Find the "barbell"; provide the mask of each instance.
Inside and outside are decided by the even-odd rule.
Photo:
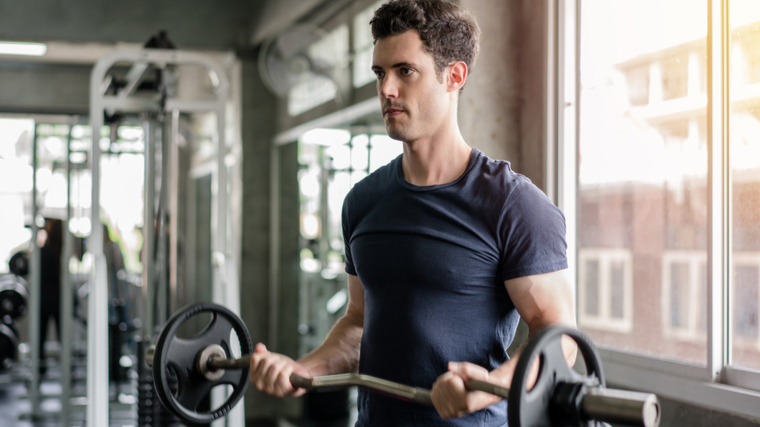
[[[483,391],[508,399],[508,424],[513,427],[598,426],[601,421],[635,426],[654,427],[659,425],[660,409],[657,397],[651,394],[606,388],[600,357],[590,339],[578,330],[563,326],[551,326],[540,331],[528,342],[519,358],[510,388],[484,381],[466,381],[466,389]],[[168,410],[189,423],[208,423],[227,414],[241,398],[247,389],[251,354],[254,348],[247,329],[240,318],[225,307],[210,303],[201,303],[186,307],[173,315],[162,327],[153,346],[146,352],[146,361],[153,370],[154,383],[159,400]],[[432,406],[430,390],[404,385],[362,374],[345,374],[306,378],[293,374],[290,379],[293,386],[312,391],[320,391],[357,386],[403,400]],[[587,375],[582,375],[569,367],[565,361],[561,346],[562,336],[568,336],[575,341],[586,365]],[[202,313],[209,313],[213,317],[205,329],[195,337],[187,339],[177,337],[177,331],[189,319]],[[226,401],[214,410],[198,411],[199,406],[211,389],[220,385],[229,385],[233,388]],[[531,389],[527,389],[530,366],[537,357],[540,361],[538,378]],[[236,335],[240,350],[245,354],[240,358],[232,360],[232,330]],[[179,383],[175,393],[170,386],[170,371],[174,373]]]

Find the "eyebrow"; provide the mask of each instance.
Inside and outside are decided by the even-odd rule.
[[[391,68],[398,68],[405,67],[416,68],[415,64],[407,62],[400,62],[391,66]],[[374,71],[377,70],[383,70],[383,68],[378,65],[374,65],[370,68]]]

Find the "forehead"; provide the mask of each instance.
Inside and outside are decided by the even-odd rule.
[[[431,55],[424,51],[422,42],[417,31],[411,30],[401,34],[390,36],[377,40],[373,53],[373,62],[372,66],[378,66],[384,68],[389,68],[398,63],[433,64],[433,59]]]

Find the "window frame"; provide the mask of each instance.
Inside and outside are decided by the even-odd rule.
[[[731,365],[732,350],[730,276],[733,270],[732,261],[730,201],[732,194],[728,139],[730,108],[728,95],[729,77],[730,28],[728,21],[729,0],[707,0],[708,13],[707,54],[707,89],[708,198],[707,303],[707,366],[626,351],[603,345],[598,346],[609,384],[649,391],[683,401],[760,418],[760,371]],[[580,12],[583,0],[547,0],[546,98],[546,130],[545,151],[547,194],[564,212],[567,224],[568,261],[572,275],[579,284],[578,261],[577,216],[579,128],[580,76]],[[576,286],[576,313],[579,306]]]

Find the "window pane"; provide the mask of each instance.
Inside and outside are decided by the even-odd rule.
[[[594,261],[586,261],[586,273],[585,277],[586,299],[585,313],[590,316],[598,316],[599,314],[598,300],[599,288],[599,262],[595,260]]]
[[[9,272],[9,260],[17,251],[27,249],[27,244],[31,236],[31,230],[24,225],[31,223],[31,202],[32,180],[33,171],[31,166],[32,156],[32,144],[34,128],[34,121],[30,119],[0,118],[0,207],[0,237],[0,275]]]
[[[700,269],[705,263],[707,234],[706,56],[707,0],[636,1],[584,0],[581,15],[580,78],[581,82],[578,203],[579,209],[579,261],[592,254],[599,261],[598,318],[592,318],[579,311],[579,325],[599,344],[697,363],[706,363],[707,349],[704,316],[707,301]],[[579,298],[593,298],[587,289],[592,270],[579,265]]]
[[[625,265],[623,261],[618,260],[611,263],[611,317],[619,319],[623,319],[625,314],[624,309],[625,287],[624,279]]]
[[[689,283],[688,270],[688,265],[681,263],[674,263],[670,265],[671,273],[671,278],[670,285],[671,289],[670,312],[670,324],[672,328],[688,328]]]
[[[732,218],[733,222],[732,245],[733,274],[730,289],[732,296],[733,363],[738,366],[760,369],[760,337],[758,333],[758,314],[760,262],[760,51],[760,3],[755,0],[732,0],[729,10],[731,31],[729,59],[731,115],[729,121],[729,161],[732,178]]]
[[[737,340],[747,339],[750,340],[757,340],[758,336],[758,268],[753,265],[738,265],[735,267],[734,308],[734,329]]]

